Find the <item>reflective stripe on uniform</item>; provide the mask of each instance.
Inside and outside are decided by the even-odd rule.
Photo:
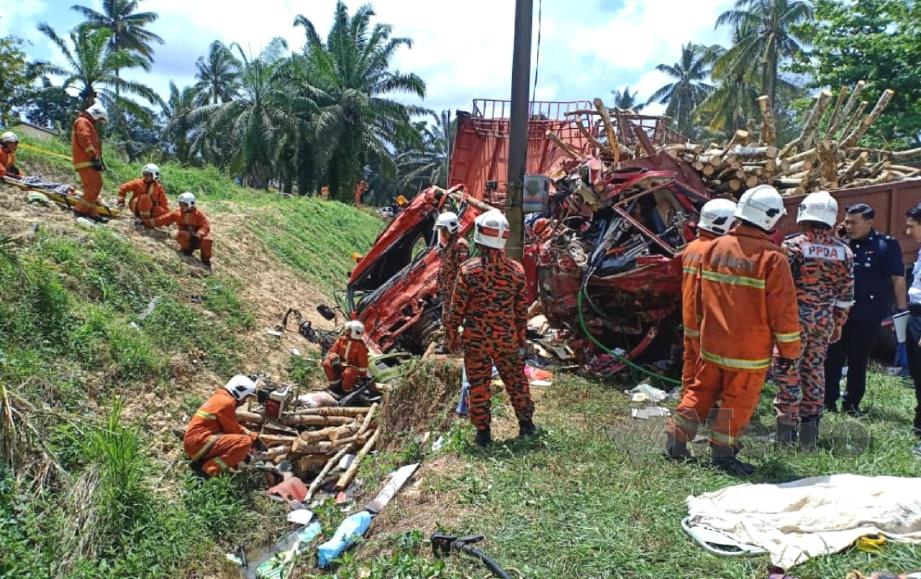
[[[75,170],[78,170],[92,167],[92,163],[90,162],[83,162],[79,163],[74,163],[73,166]]]
[[[852,301],[848,301],[836,300],[834,304],[834,307],[842,309],[847,309],[851,308],[854,304],[856,302]]]
[[[732,447],[735,443],[735,437],[728,434],[718,432],[711,430],[710,437],[710,443],[719,445]]]
[[[209,436],[205,443],[191,458],[192,462],[195,462],[201,459],[214,445],[217,441],[220,435],[216,434]]]
[[[699,338],[700,336],[700,331],[698,330],[693,329],[689,328],[684,328],[684,336],[694,338]]]
[[[758,370],[770,368],[771,358],[750,360],[746,359],[738,359],[721,356],[707,352],[702,350],[700,355],[702,359],[723,366],[730,368],[749,370]]]
[[[800,332],[792,332],[790,333],[774,333],[773,335],[776,342],[781,343],[789,343],[799,341],[801,336]]]
[[[216,415],[202,410],[198,410],[197,412],[196,410],[195,416],[199,417],[206,420],[216,420]]]
[[[676,412],[673,417],[676,427],[686,434],[695,434],[700,423],[691,420]]]
[[[731,285],[737,285],[761,289],[765,289],[766,285],[765,280],[746,276],[727,274],[706,270],[702,270],[701,277],[706,280],[718,283],[723,283]]]
[[[694,267],[683,267],[683,272],[687,274],[696,274],[698,270],[698,268]]]
[[[214,458],[213,460],[216,465],[218,465],[221,470],[221,471],[225,471],[230,470],[228,466],[222,459],[218,458]]]

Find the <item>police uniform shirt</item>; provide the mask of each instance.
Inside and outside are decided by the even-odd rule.
[[[909,302],[912,305],[921,305],[921,250],[919,250],[916,261],[913,267],[912,278],[912,282],[908,292]]]
[[[898,241],[894,238],[871,229],[870,234],[865,238],[858,240],[848,240],[854,255],[855,302],[850,312],[849,319],[860,320],[881,320],[890,314],[890,306],[893,292],[891,282],[891,276],[904,276],[904,266],[902,262],[901,249]],[[917,297],[921,300],[921,294]]]

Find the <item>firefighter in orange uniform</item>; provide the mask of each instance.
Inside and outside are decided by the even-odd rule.
[[[72,156],[73,166],[80,178],[83,190],[82,198],[77,202],[74,208],[75,212],[94,219],[98,217],[98,212],[96,207],[103,185],[102,173],[105,169],[102,159],[101,143],[97,128],[98,123],[108,121],[107,111],[100,103],[96,102],[77,117],[73,125],[72,136]]]
[[[208,477],[213,477],[235,467],[247,457],[254,446],[258,444],[258,434],[242,427],[236,417],[235,411],[248,397],[256,395],[256,383],[244,375],[236,375],[222,388],[216,391],[212,395],[197,411],[188,424],[184,438],[184,450],[191,460],[191,467],[198,473]]]
[[[530,393],[523,355],[526,342],[527,309],[526,284],[523,266],[505,255],[504,250],[509,234],[508,221],[499,210],[490,210],[476,217],[474,238],[481,255],[464,262],[458,275],[445,328],[448,347],[452,352],[463,348],[465,369],[469,384],[469,416],[476,429],[476,444],[486,448],[491,442],[491,379],[493,365],[497,368],[519,423],[519,438],[536,434],[536,427],[533,421],[534,406]],[[459,326],[463,326],[463,335],[459,335]]]
[[[171,212],[154,219],[147,219],[143,221],[146,226],[162,226],[176,223],[179,228],[176,238],[180,246],[180,250],[187,255],[192,255],[195,250],[200,250],[202,263],[207,267],[211,268],[211,263],[213,240],[211,233],[210,222],[203,212],[196,207],[196,200],[194,194],[185,191],[178,198],[179,208]]]
[[[755,471],[753,466],[738,459],[738,437],[747,426],[758,403],[775,345],[783,359],[794,360],[800,357],[800,329],[795,288],[789,264],[783,250],[770,240],[769,234],[785,212],[782,198],[772,186],[760,185],[745,192],[739,201],[735,214],[740,223],[728,234],[711,242],[702,255],[698,280],[697,307],[701,315],[700,332],[700,363],[695,379],[688,388],[668,425],[666,446],[669,456],[678,459],[690,457],[686,442],[694,437],[700,424],[717,402],[721,405],[711,429],[710,444],[712,465],[732,475],[750,475]]]
[[[22,174],[16,164],[16,157],[15,153],[18,147],[19,139],[15,133],[8,131],[0,135],[0,176],[8,175],[17,178],[21,178]]]
[[[369,186],[366,180],[361,179],[355,188],[354,193],[355,207],[362,207],[362,196],[367,190]]]
[[[344,333],[337,340],[322,361],[322,366],[329,382],[329,389],[337,393],[346,394],[353,390],[358,380],[368,378],[368,350],[363,340],[364,326],[360,321],[352,320],[345,324]]]
[[[699,313],[696,309],[697,276],[703,251],[716,238],[728,233],[733,222],[736,205],[733,201],[726,199],[716,199],[706,202],[701,210],[698,225],[698,237],[686,245],[681,254],[683,272],[682,277],[682,306],[684,337],[684,354],[681,384],[681,395],[685,392],[695,377],[699,359]]]
[[[142,168],[142,178],[126,182],[119,187],[118,194],[118,207],[125,207],[125,199],[128,192],[133,193],[127,204],[129,208],[137,218],[142,220],[160,217],[169,213],[169,205],[165,190],[160,181],[160,171],[157,165],[150,163]]]
[[[469,245],[466,239],[459,235],[460,223],[457,215],[452,212],[444,212],[439,215],[435,224],[435,230],[439,236],[439,248],[441,255],[441,264],[437,278],[437,291],[442,304],[442,322],[444,323],[450,310],[450,304],[460,265],[469,258]]]

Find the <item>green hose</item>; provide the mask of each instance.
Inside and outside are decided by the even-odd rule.
[[[655,379],[657,379],[669,384],[680,386],[681,384],[680,380],[673,379],[653,372],[634,363],[625,357],[616,353],[602,343],[589,332],[583,314],[583,301],[584,289],[577,294],[577,306],[580,325],[584,333],[596,346],[625,364],[630,367]]]

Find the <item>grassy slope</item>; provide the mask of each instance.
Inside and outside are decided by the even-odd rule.
[[[255,305],[241,301],[239,290],[246,282],[218,264],[215,276],[201,277],[174,256],[165,238],[151,254],[135,245],[137,238],[116,227],[83,230],[54,209],[36,230],[11,218],[0,226],[0,234],[14,234],[13,262],[0,255],[0,394],[17,408],[16,471],[34,470],[55,460],[62,469],[47,479],[46,494],[32,499],[24,478],[16,483],[6,465],[0,466],[0,576],[166,576],[217,569],[224,551],[250,539],[257,541],[278,527],[278,509],[251,492],[253,482],[245,477],[197,483],[181,469],[164,472],[166,457],[177,454],[178,441],[168,433],[170,426],[180,428],[208,390],[259,355],[248,351],[245,336],[257,334]],[[187,188],[200,194],[202,206],[220,220],[222,214],[244,214],[248,228],[280,259],[298,260],[302,277],[329,292],[340,285],[352,265],[350,253],[368,249],[380,220],[337,203],[282,198],[237,187],[213,169],[182,169],[165,166],[162,173],[171,198]],[[64,144],[42,143],[43,150],[24,148],[19,158],[29,172],[67,179],[70,174]],[[113,184],[133,177],[140,168],[112,160],[104,196],[112,199]],[[160,409],[148,406],[170,406],[168,424],[155,433],[146,414]],[[299,379],[314,369],[299,364],[284,378]],[[142,320],[140,314],[154,296],[161,299],[152,314]],[[357,228],[362,232],[343,236],[339,226]],[[234,233],[217,229],[217,244]],[[4,435],[15,436],[4,420]]]

